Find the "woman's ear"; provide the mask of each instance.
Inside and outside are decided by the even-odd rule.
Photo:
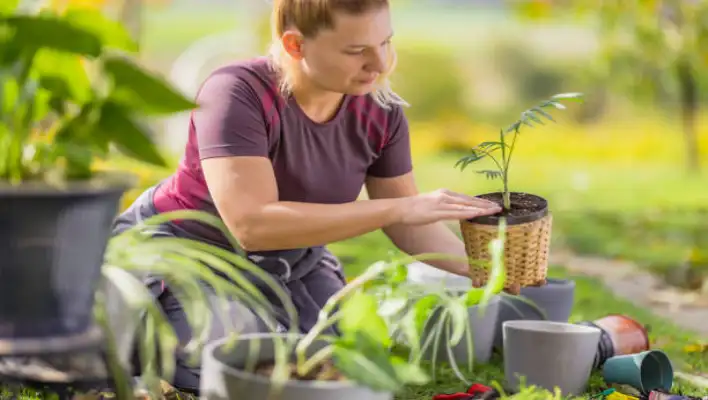
[[[295,60],[299,61],[303,58],[302,49],[303,36],[298,32],[293,30],[289,30],[284,33],[281,39],[284,50]]]

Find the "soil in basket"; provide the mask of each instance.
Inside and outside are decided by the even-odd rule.
[[[535,213],[543,210],[546,205],[545,202],[536,196],[524,193],[511,193],[510,198],[511,206],[509,210],[504,210],[494,216],[517,217],[521,217]],[[477,196],[477,197],[494,202],[503,207],[503,200],[502,193],[490,193]]]
[[[296,364],[289,364],[290,374],[289,376],[291,380],[311,381],[315,380],[320,381],[346,381],[346,377],[341,372],[337,370],[332,361],[327,361],[314,368],[310,373],[304,376],[300,375],[297,371]],[[255,373],[259,375],[270,377],[274,368],[274,364],[271,362],[267,363],[263,363],[256,367]]]

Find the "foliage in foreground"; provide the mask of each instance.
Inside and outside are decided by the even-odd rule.
[[[139,276],[146,273],[156,274],[164,279],[181,303],[190,305],[185,310],[195,338],[184,350],[198,358],[211,324],[211,314],[203,283],[210,285],[220,300],[224,301],[229,297],[242,301],[275,330],[279,312],[253,283],[259,280],[272,290],[284,306],[290,328],[287,337],[275,337],[275,363],[272,375],[274,390],[279,390],[290,377],[289,354],[296,354],[296,367],[299,375],[304,376],[324,362],[333,360],[336,368],[350,380],[374,389],[398,392],[406,385],[427,383],[430,377],[421,367],[422,355],[439,340],[444,329],[452,347],[461,340],[468,341],[470,368],[473,360],[468,311],[469,306],[480,304],[484,306],[491,296],[501,292],[505,277],[503,262],[504,221],[498,238],[490,243],[491,262],[485,264],[491,268],[490,282],[484,288],[471,288],[458,294],[450,294],[442,288],[433,291],[408,282],[406,265],[411,261],[450,256],[428,254],[375,263],[329,300],[320,314],[317,324],[303,338],[297,335],[298,317],[291,300],[272,277],[242,255],[200,242],[179,238],[150,238],[152,228],[168,221],[193,219],[219,229],[230,237],[223,223],[215,217],[202,212],[182,211],[157,215],[119,235],[110,241],[105,257],[104,274],[117,288],[133,312],[145,315],[139,346],[143,381],[155,394],[159,389],[159,378],[170,380],[174,370],[174,352],[178,345],[175,333]],[[411,349],[408,361],[390,350],[395,344],[391,337],[402,337]],[[311,356],[308,350],[313,343],[323,341],[328,343]],[[456,374],[462,382],[466,382],[465,375],[455,367]],[[335,325],[340,335],[331,335],[327,329]],[[435,312],[440,314],[432,327],[430,315]],[[227,329],[234,340],[239,337],[235,329]],[[224,314],[216,316],[228,323],[233,323]],[[105,319],[106,311],[100,308],[96,312]],[[217,276],[217,271],[229,279]],[[433,335],[423,335],[432,329]]]
[[[143,120],[146,116],[161,116],[192,109],[197,106],[184,97],[158,76],[146,70],[124,54],[136,51],[136,46],[123,26],[109,19],[98,9],[70,7],[63,11],[48,9],[30,13],[15,8],[18,2],[11,1],[0,6],[0,179],[15,183],[32,180],[55,183],[67,179],[90,179],[93,175],[92,167],[96,159],[106,158],[114,147],[128,157],[156,166],[165,166],[165,160],[156,147]]]

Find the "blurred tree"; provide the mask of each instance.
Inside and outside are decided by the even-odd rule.
[[[46,0],[44,3],[45,6],[55,10],[65,10],[69,8],[84,8],[105,10],[108,8],[116,8],[118,12],[118,19],[126,28],[135,42],[139,44],[142,36],[144,7],[147,5],[168,5],[173,0]]]
[[[143,28],[144,0],[123,0],[120,13],[120,20],[126,28],[135,42],[140,44],[142,35]]]
[[[456,115],[464,115],[467,111],[464,97],[468,78],[464,77],[464,70],[455,53],[432,45],[417,43],[410,45],[403,44],[396,45],[397,61],[396,69],[391,76],[391,80],[394,90],[406,100],[411,106],[407,111],[408,117],[414,120],[427,121],[443,118],[451,118]]]
[[[587,18],[596,24],[601,44],[601,56],[598,63],[600,76],[607,82],[633,95],[635,100],[650,99],[667,109],[678,100],[683,127],[687,167],[691,172],[700,169],[697,124],[699,112],[699,72],[708,70],[708,0],[529,0],[512,3],[521,16],[535,20],[560,16],[566,20],[571,12],[581,18]]]

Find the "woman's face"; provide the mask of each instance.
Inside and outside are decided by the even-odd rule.
[[[303,38],[298,32],[286,32],[282,40],[288,53],[299,61],[304,75],[315,86],[323,90],[348,94],[361,95],[371,92],[380,75],[386,71],[391,50],[390,43],[392,35],[392,27],[389,8],[385,7],[359,15],[340,13],[335,15],[334,28],[320,30],[313,38]]]

